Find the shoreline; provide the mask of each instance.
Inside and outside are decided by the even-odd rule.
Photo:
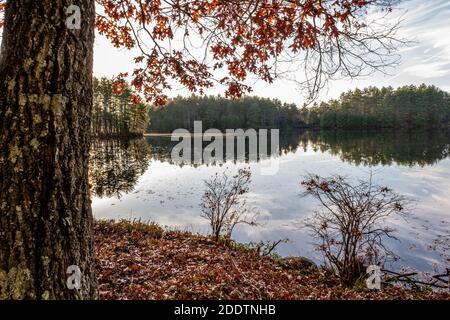
[[[260,300],[264,299],[279,300],[329,299],[338,300],[355,299],[368,300],[417,299],[433,300],[438,299],[450,300],[450,293],[440,293],[427,290],[412,290],[390,285],[378,290],[370,290],[361,285],[350,288],[343,287],[336,277],[324,268],[317,268],[294,258],[280,258],[261,255],[244,244],[228,241],[215,242],[209,237],[188,232],[168,230],[156,224],[122,220],[118,222],[101,220],[95,222],[95,244],[100,299],[151,299],[212,300],[216,299],[229,300]]]

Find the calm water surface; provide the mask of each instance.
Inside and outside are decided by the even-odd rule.
[[[207,221],[200,217],[200,204],[204,185],[203,181],[218,171],[228,170],[234,173],[240,168],[250,166],[253,176],[248,202],[261,212],[260,221],[262,225],[257,227],[238,226],[233,236],[237,241],[246,242],[289,238],[289,242],[280,246],[277,252],[284,256],[308,256],[320,262],[320,256],[314,249],[314,240],[305,229],[301,228],[301,221],[312,213],[318,204],[312,199],[301,197],[300,181],[308,172],[325,176],[338,174],[354,179],[367,179],[372,171],[376,183],[390,187],[414,201],[414,208],[408,218],[392,217],[386,222],[395,228],[398,241],[389,241],[388,246],[401,257],[395,267],[408,266],[424,271],[432,271],[434,265],[450,265],[444,249],[448,244],[434,247],[435,240],[450,239],[450,160],[449,156],[450,132],[323,132],[283,133],[280,137],[281,151],[278,159],[272,158],[256,162],[228,162],[222,165],[206,164],[194,166],[172,164],[169,157],[171,148],[174,144],[169,137],[151,137],[126,142],[113,140],[97,141],[93,144],[90,177],[94,195],[93,210],[96,218],[118,219],[122,218],[150,220],[170,227],[197,232],[207,233],[209,229]],[[261,176],[261,167],[268,165],[270,161],[279,161],[279,171],[275,176]]]

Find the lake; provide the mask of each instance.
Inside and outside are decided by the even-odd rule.
[[[414,210],[406,217],[391,216],[386,223],[396,229],[395,235],[399,240],[389,240],[387,244],[401,259],[390,268],[398,269],[403,266],[408,266],[420,271],[433,272],[435,265],[449,266],[448,250],[450,235],[450,132],[445,130],[408,132],[388,131],[379,132],[339,131],[313,131],[280,133],[280,156],[256,161],[236,161],[219,164],[181,165],[170,162],[170,152],[175,143],[167,136],[153,136],[130,141],[110,140],[97,140],[92,144],[90,178],[93,194],[93,213],[96,218],[115,219],[139,219],[156,222],[169,227],[207,234],[209,230],[208,222],[200,216],[200,204],[206,178],[225,169],[234,174],[239,168],[250,167],[253,175],[247,202],[261,213],[259,219],[260,225],[256,227],[241,225],[234,230],[233,238],[241,242],[255,242],[288,238],[290,242],[280,245],[276,252],[283,256],[307,256],[320,263],[322,258],[314,248],[314,239],[308,230],[302,227],[302,220],[311,215],[318,205],[312,198],[301,197],[301,181],[309,173],[327,176],[339,174],[352,179],[368,179],[371,173],[376,184],[390,187],[412,201]],[[274,175],[261,175],[261,168],[270,165],[276,160],[280,170]]]

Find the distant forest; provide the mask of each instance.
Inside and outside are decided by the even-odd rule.
[[[362,90],[358,89],[342,94],[339,99],[317,104],[309,108],[303,107],[300,111],[300,119],[308,126],[326,128],[340,128],[344,129],[361,128],[402,128],[435,127],[450,124],[450,95],[434,86],[411,86],[397,88],[387,87],[380,88],[370,87]]]
[[[136,104],[131,102],[132,89],[129,87],[124,88],[120,94],[113,93],[113,81],[106,78],[97,79],[93,78],[94,88],[94,99],[92,119],[91,123],[93,135],[98,137],[107,136],[141,136],[147,128],[149,121],[149,107],[144,104]]]
[[[395,89],[391,87],[358,89],[344,93],[337,99],[298,108],[295,104],[286,104],[277,100],[255,97],[244,97],[240,99],[232,100],[217,96],[202,96],[178,97],[171,99],[167,105],[162,107],[154,107],[143,104],[134,104],[129,100],[133,90],[127,86],[120,94],[112,93],[113,84],[112,80],[94,78],[94,107],[92,121],[92,131],[95,136],[139,136],[146,132],[170,132],[179,128],[184,128],[192,131],[194,121],[203,121],[203,129],[216,128],[220,130],[238,128],[270,128],[289,129],[312,128],[337,129],[407,128],[405,129],[446,126],[450,125],[450,95],[434,86],[406,86]]]
[[[358,89],[344,93],[338,99],[327,102],[317,103],[308,107],[297,108],[294,104],[284,104],[277,100],[254,97],[246,97],[236,100],[232,100],[215,96],[192,96],[188,98],[178,97],[170,101],[167,106],[150,109],[150,123],[148,130],[152,132],[170,132],[178,128],[184,128],[192,130],[194,120],[203,121],[204,128],[278,128],[283,129],[308,128],[347,129],[435,127],[450,124],[450,98],[449,94],[433,86],[420,85],[422,86],[406,86],[395,89],[391,87]]]
[[[299,117],[299,111],[295,104],[284,104],[277,100],[268,99],[256,97],[245,97],[236,100],[232,100],[217,96],[192,96],[188,98],[178,97],[171,100],[165,107],[154,107],[150,109],[150,120],[149,132],[170,132],[181,127],[193,131],[193,121],[203,121],[203,128],[215,128],[223,130],[229,128],[299,128],[304,126]]]

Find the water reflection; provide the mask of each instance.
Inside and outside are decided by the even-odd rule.
[[[352,164],[368,166],[380,165],[387,166],[395,164],[412,167],[418,165],[422,167],[435,164],[449,156],[450,131],[430,131],[421,130],[417,131],[382,131],[378,132],[344,131],[334,131],[308,132],[303,134],[302,144],[305,148],[310,142],[315,149],[323,152],[327,151],[334,155],[339,156],[341,160]]]
[[[127,141],[119,140],[109,139],[107,140],[95,140],[92,144],[90,154],[90,168],[89,179],[90,177],[91,190],[95,196],[102,197],[120,197],[123,193],[127,193],[132,191],[138,179],[148,168],[151,152],[151,147],[144,139]]]
[[[305,152],[309,146],[316,152],[327,152],[334,156],[338,156],[343,161],[354,165],[373,166],[378,165],[389,166],[394,164],[411,167],[416,165],[423,167],[435,164],[449,156],[450,131],[416,131],[412,132],[392,131],[371,132],[367,131],[315,131],[289,132],[280,134],[280,156],[295,153],[299,147]],[[173,141],[167,136],[153,136],[129,141],[111,140],[97,140],[92,144],[91,157],[90,179],[94,195],[101,197],[105,196],[109,197],[114,196],[119,197],[124,193],[131,192],[139,177],[147,170],[150,159],[173,164],[170,158],[171,150],[178,143]],[[245,163],[249,161],[248,152],[246,153]],[[198,163],[191,166],[197,167]]]
[[[380,165],[387,166],[395,164],[406,166],[413,166],[418,165],[422,167],[429,165],[433,165],[449,156],[450,136],[450,130],[437,131],[433,130],[401,131],[388,130],[384,131],[354,131],[324,130],[316,131],[285,132],[280,134],[280,156],[296,152],[299,147],[305,150],[311,145],[314,151],[328,152],[341,158],[341,160],[352,164],[369,166]],[[151,146],[153,159],[170,162],[170,152],[177,142],[171,142],[169,137],[147,137],[146,141]],[[246,163],[249,160],[247,156]]]
[[[103,140],[97,139],[92,144],[90,154],[90,177],[91,190],[94,196],[101,197],[116,197],[120,198],[124,193],[128,193],[132,191],[138,179],[148,168],[150,161],[159,161],[172,164],[175,164],[171,159],[171,153],[172,149],[178,142],[172,142],[169,136],[151,136],[140,139],[126,140],[107,139]],[[280,137],[280,153],[283,154],[291,152],[295,152],[299,144],[300,134],[289,134]],[[248,151],[248,145],[246,145],[245,156],[244,162],[249,162]],[[268,147],[270,156],[270,139],[268,139]],[[194,167],[198,167],[200,164],[190,164]],[[187,164],[176,164],[181,167]],[[240,162],[236,158],[234,163]],[[212,165],[215,163],[207,163],[207,165]],[[204,142],[204,147],[209,143]]]

